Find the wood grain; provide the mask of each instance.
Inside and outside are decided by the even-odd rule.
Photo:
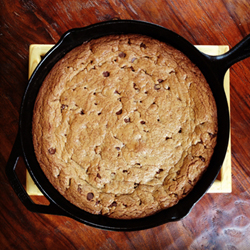
[[[51,1],[25,0],[0,0],[0,49],[1,53],[0,82],[0,167],[0,209],[0,241],[2,249],[155,249],[248,249],[250,242],[250,142],[249,138],[250,120],[250,59],[246,59],[232,66],[230,70],[231,133],[232,147],[232,194],[206,194],[194,207],[188,216],[180,221],[170,223],[151,229],[135,232],[111,232],[93,228],[68,218],[64,217],[31,213],[25,208],[8,183],[4,170],[15,140],[18,130],[19,112],[28,77],[28,49],[30,44],[54,44],[60,39],[61,35],[71,28],[82,27],[99,22],[114,19],[129,19],[149,21],[161,25],[174,31],[194,44],[207,45],[228,45],[232,47],[250,33],[250,2],[246,0],[221,0],[211,1],[177,0],[168,1],[162,0],[145,1],[141,0],[71,1],[55,0]],[[17,166],[17,173],[23,184],[25,183],[25,164],[21,158]],[[42,204],[47,202],[44,197],[33,197],[34,201]]]

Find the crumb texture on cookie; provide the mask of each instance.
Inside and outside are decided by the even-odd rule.
[[[40,90],[35,104],[33,118],[33,140],[36,156],[41,167],[49,180],[60,193],[73,204],[93,214],[102,214],[113,218],[130,219],[148,216],[174,205],[189,193],[209,164],[216,143],[217,133],[217,114],[216,105],[211,90],[200,70],[181,52],[162,42],[140,35],[122,35],[118,36],[109,36],[90,41],[72,50],[56,64],[46,78]]]

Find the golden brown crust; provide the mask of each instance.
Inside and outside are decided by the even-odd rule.
[[[49,180],[64,197],[77,206],[93,214],[102,214],[113,218],[128,219],[144,217],[174,205],[190,191],[208,166],[216,143],[217,125],[217,114],[216,105],[211,91],[204,77],[196,66],[179,51],[159,41],[141,35],[122,35],[120,36],[108,36],[93,40],[74,49],[55,65],[46,78],[40,90],[34,107],[33,126],[33,139],[36,156],[41,167]]]

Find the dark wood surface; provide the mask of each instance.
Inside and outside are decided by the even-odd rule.
[[[71,28],[82,27],[99,22],[114,19],[129,19],[149,21],[161,25],[174,31],[194,44],[215,45],[228,45],[232,47],[250,33],[250,0],[218,0],[214,1],[176,0],[152,0],[148,1],[138,0],[69,1],[55,0],[51,1],[31,0],[0,0],[0,49],[1,53],[0,80],[0,223],[0,249],[159,249],[250,249],[250,141],[249,137],[250,125],[250,59],[246,59],[232,66],[230,72],[230,79],[232,155],[232,194],[207,194],[198,202],[189,215],[180,221],[170,223],[151,229],[133,232],[113,232],[96,229],[65,217],[32,213],[27,210],[12,189],[5,175],[5,167],[13,146],[18,130],[19,112],[23,94],[27,85],[28,71],[28,53],[29,45],[34,43],[47,44],[56,43],[64,32]],[[21,157],[18,163],[16,172],[23,184],[25,180],[25,165]],[[45,204],[44,198],[34,197],[34,202]]]

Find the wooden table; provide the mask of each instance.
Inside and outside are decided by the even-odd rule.
[[[1,12],[0,41],[1,54],[0,81],[0,167],[0,239],[1,249],[176,249],[250,249],[250,140],[248,136],[250,128],[250,59],[246,59],[230,67],[231,146],[232,168],[232,193],[213,193],[205,194],[192,210],[189,215],[180,221],[170,223],[151,229],[132,232],[113,232],[96,229],[65,217],[32,213],[27,210],[16,195],[10,185],[5,174],[5,167],[11,152],[18,130],[19,112],[23,94],[27,85],[29,49],[29,44],[53,44],[57,42],[63,33],[72,28],[82,27],[99,22],[114,19],[129,19],[149,21],[163,26],[174,31],[196,45],[228,45],[232,47],[250,33],[250,2],[246,0],[228,0],[206,1],[183,0],[161,1],[152,0],[148,1],[139,0],[133,1],[112,0],[102,1],[40,1],[36,0],[22,1],[14,1],[0,0]],[[17,173],[24,186],[26,167],[21,157],[17,165]],[[47,204],[46,198],[39,196],[35,196],[31,198],[38,204]]]

